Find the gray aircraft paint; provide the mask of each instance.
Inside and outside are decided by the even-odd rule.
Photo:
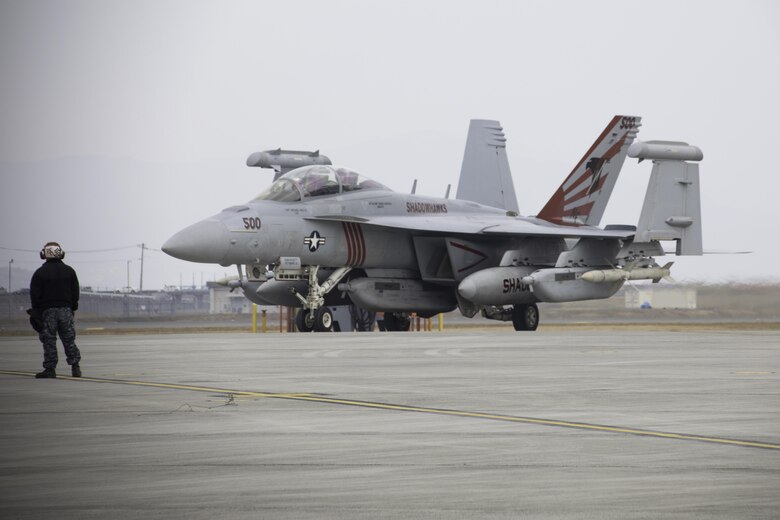
[[[500,121],[486,120],[472,120],[469,127],[466,146],[456,195],[457,199],[473,201],[488,206],[495,207],[519,213],[518,205],[508,161],[506,150],[506,139]]]
[[[515,328],[523,326],[515,320],[536,302],[559,302],[606,298],[615,293],[630,276],[629,270],[659,268],[652,255],[664,254],[657,240],[676,240],[678,254],[700,254],[701,234],[699,211],[698,169],[683,160],[692,158],[680,143],[665,143],[664,151],[636,143],[636,158],[652,158],[655,163],[638,227],[577,225],[568,221],[562,201],[587,195],[590,207],[602,211],[612,189],[599,189],[599,159],[585,169],[590,151],[607,149],[622,166],[628,139],[635,136],[640,118],[616,115],[563,185],[571,187],[591,179],[589,191],[559,189],[548,204],[545,219],[519,216],[507,197],[511,180],[505,160],[505,140],[496,121],[472,122],[461,177],[465,191],[458,194],[482,200],[487,191],[465,188],[478,176],[480,186],[499,193],[491,206],[460,198],[453,200],[396,193],[354,172],[320,164],[289,171],[256,199],[227,209],[172,236],[162,248],[172,256],[196,262],[246,265],[258,272],[270,264],[278,275],[291,276],[290,281],[275,280],[259,285],[255,291],[258,300],[282,305],[302,305],[312,316],[323,304],[323,296],[338,285],[355,303],[369,309],[430,315],[460,306],[464,315],[472,316],[482,306],[484,316],[516,321]],[[595,283],[582,279],[584,272],[625,269],[627,277]],[[284,270],[283,258],[293,259],[298,270]],[[614,180],[620,170],[613,165],[608,174]],[[571,175],[586,176],[584,181],[572,180]],[[659,230],[661,221],[669,229]],[[501,309],[512,304],[515,310]]]

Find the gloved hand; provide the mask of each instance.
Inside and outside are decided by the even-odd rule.
[[[30,308],[26,311],[30,317],[29,318],[30,323],[32,327],[35,331],[39,333],[43,331],[43,323],[41,313],[39,310]]]

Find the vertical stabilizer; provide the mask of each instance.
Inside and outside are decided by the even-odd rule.
[[[590,225],[595,226],[599,224],[625,159],[628,148],[634,140],[641,125],[641,117],[617,115],[613,118],[602,133],[585,154],[537,216],[552,223],[568,225]]]
[[[676,240],[676,255],[703,255],[700,200],[699,169],[697,162],[703,159],[703,154],[699,148],[683,142],[661,141],[634,142],[629,151],[629,157],[654,160],[652,172],[634,239],[635,243],[645,243],[657,240]]]
[[[518,212],[518,205],[506,152],[506,140],[500,122],[491,120],[471,120],[469,128],[466,146],[456,195],[456,199],[467,200],[494,207],[505,209],[509,211]]]

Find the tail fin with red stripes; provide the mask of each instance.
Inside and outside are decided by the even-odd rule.
[[[619,115],[614,117],[536,217],[556,224],[573,225],[598,225],[601,219],[625,159],[628,148],[634,140],[641,125],[641,117]]]

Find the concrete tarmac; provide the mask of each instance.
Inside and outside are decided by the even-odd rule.
[[[84,378],[72,379],[62,358],[56,380],[34,380],[43,356],[35,337],[0,337],[0,518],[211,518],[361,519],[366,518],[555,518],[778,518],[780,511],[780,332],[635,332],[615,331],[428,333],[102,335],[78,337]]]

